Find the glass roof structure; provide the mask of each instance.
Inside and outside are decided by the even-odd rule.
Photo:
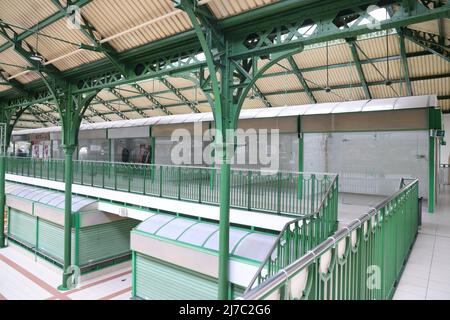
[[[64,209],[65,196],[63,192],[56,191],[42,188],[35,187],[19,184],[10,183],[8,182],[5,187],[6,194],[18,197],[24,199],[54,207],[60,209]],[[78,212],[83,211],[84,208],[98,201],[93,199],[76,195],[72,195],[72,212]]]
[[[209,250],[218,252],[219,248],[219,228],[218,224],[206,222],[163,214],[157,214],[143,222],[135,229],[150,236],[155,236]],[[260,262],[264,260],[276,241],[277,237],[273,235],[232,227],[231,226],[230,231],[229,251],[232,256],[248,259]]]

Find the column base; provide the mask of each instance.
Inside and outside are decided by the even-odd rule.
[[[61,285],[56,288],[60,291],[69,291],[70,289],[71,288],[67,288],[65,285]]]

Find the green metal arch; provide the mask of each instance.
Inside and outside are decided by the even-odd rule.
[[[233,122],[236,127],[238,121],[240,112],[244,103],[248,93],[255,84],[258,79],[269,69],[274,65],[280,61],[293,55],[299,53],[303,51],[303,45],[299,48],[285,52],[278,55],[263,67],[255,74],[250,82],[245,86],[240,95],[239,100],[237,104],[237,111],[234,116]]]

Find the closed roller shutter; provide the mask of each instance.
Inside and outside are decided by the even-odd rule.
[[[38,249],[43,253],[53,258],[57,261],[62,262],[64,255],[64,230],[62,226],[40,219],[38,227],[39,232],[38,237]],[[74,238],[74,234],[72,231],[72,262],[73,260],[73,254],[75,245]]]
[[[136,260],[136,294],[139,298],[151,300],[212,300],[217,299],[217,285],[216,280],[207,278],[199,274],[191,273],[168,264],[137,253]]]
[[[10,221],[10,226],[9,234],[15,239],[27,245],[34,247],[36,246],[36,217],[30,215],[17,210],[11,208],[9,217]]]
[[[140,222],[132,219],[126,219],[105,224],[82,228],[79,234],[79,261],[80,265],[83,265],[110,258],[130,252],[130,231]]]

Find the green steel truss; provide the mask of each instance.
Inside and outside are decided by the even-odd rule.
[[[446,44],[450,39],[446,38],[443,36],[438,35],[422,31],[410,29],[411,28],[402,28],[401,31],[404,36],[409,40],[428,50],[434,54],[439,56],[448,62],[450,62],[450,47]]]
[[[365,10],[368,4],[377,4],[378,1],[321,1],[320,7],[312,5],[306,8],[302,6],[303,1],[281,1],[281,3],[268,6],[217,22],[213,25],[221,32],[226,32],[232,44],[233,58],[248,55],[267,55],[272,52],[285,50],[297,46],[344,38],[349,38],[375,31],[372,26],[355,24],[349,25],[350,22],[356,20],[360,21],[369,16]],[[189,31],[182,34],[131,50],[125,53],[108,54],[105,62],[93,63],[76,71],[62,72],[62,77],[76,83],[77,87],[73,92],[80,93],[109,88],[138,81],[186,72],[202,72],[207,64],[194,32]],[[379,30],[404,27],[410,24],[441,18],[449,17],[449,4],[433,7],[433,0],[426,7],[421,1],[401,1],[384,1],[385,5],[378,3],[379,7],[391,7],[394,14],[391,19],[379,23]],[[38,90],[26,99],[26,103],[37,103],[49,93]],[[23,95],[19,98],[2,101],[12,107],[23,104]],[[306,30],[313,25],[317,25],[314,32],[308,36],[303,36],[298,30]],[[407,35],[407,40],[419,39],[420,33]],[[210,78],[203,79],[202,87],[210,85]],[[118,70],[118,62],[123,62],[127,69]],[[6,48],[10,48],[13,44],[9,43],[0,47],[0,52]],[[423,43],[428,51],[432,42],[427,41]],[[16,40],[22,40],[26,38],[19,33]],[[111,52],[111,50],[99,48],[102,53]],[[261,18],[273,16],[262,23]],[[42,89],[41,85],[33,84],[33,86]],[[46,23],[39,25],[44,28]],[[329,9],[324,13],[324,7]],[[90,1],[77,1],[83,3]],[[111,63],[113,57],[115,62]]]

